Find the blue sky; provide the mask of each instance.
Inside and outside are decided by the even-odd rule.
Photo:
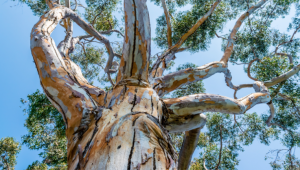
[[[22,5],[8,0],[0,0],[0,47],[1,51],[0,74],[1,80],[0,87],[1,91],[0,106],[0,138],[10,136],[21,142],[21,136],[28,132],[24,126],[26,116],[23,112],[23,107],[19,100],[36,91],[36,89],[41,89],[37,72],[30,52],[29,39],[31,30],[34,24],[38,21],[38,17],[34,16],[31,11],[26,5]],[[250,146],[244,147],[245,151],[240,153],[240,165],[237,167],[244,170],[261,169],[267,170],[272,168],[268,165],[271,160],[264,161],[265,155],[270,149],[279,149],[284,148],[279,141],[274,141],[270,146],[266,146],[256,141]],[[200,52],[193,54],[186,52],[181,53],[177,55],[176,65],[188,62],[192,62],[200,66],[207,63],[220,60],[222,55],[221,46],[221,39],[213,39],[208,50],[204,52]],[[233,91],[226,86],[223,74],[217,74],[204,81],[206,92],[216,94],[233,97]],[[23,144],[22,150],[18,156],[16,170],[23,170],[35,160],[42,160],[38,155],[39,151],[34,150],[30,150]],[[230,65],[229,68],[231,70],[234,84],[252,83],[253,81],[248,78],[243,70],[243,66],[234,66]],[[155,29],[155,19],[163,13],[163,9],[149,3],[148,7],[150,12],[150,17],[152,25],[152,37],[154,37]],[[290,15],[284,19],[280,18],[272,26],[286,33],[286,29],[294,13],[293,8]],[[64,36],[63,29],[58,27],[52,35],[57,44]],[[262,113],[268,110],[267,105],[259,105],[248,111]],[[252,93],[253,89],[244,89],[238,92],[238,98]],[[228,23],[221,34],[226,34],[232,28],[235,21]],[[79,27],[74,27],[75,35],[83,35],[84,33]],[[152,42],[152,55],[160,51]],[[194,156],[198,156],[198,151],[195,151]]]

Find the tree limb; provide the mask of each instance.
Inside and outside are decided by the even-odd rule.
[[[255,81],[258,81],[258,79],[252,77],[250,72],[251,70],[251,66],[255,60],[256,61],[260,59],[257,58],[255,59],[254,59],[251,61],[250,61],[248,65],[247,74],[249,78]]]
[[[124,35],[121,31],[113,29],[111,29],[106,31],[102,31],[99,33],[104,34],[108,34],[114,32],[119,33],[123,38],[124,36]]]
[[[220,125],[220,146],[219,157],[217,165],[216,164],[215,170],[218,170],[219,167],[221,162],[222,154],[222,149],[223,145],[222,141],[223,143],[222,139],[223,141],[222,136],[222,125]]]
[[[162,77],[155,78],[152,83],[157,92],[159,96],[162,96],[181,87],[185,85],[191,84],[191,83],[205,79],[215,74],[216,73],[224,73],[227,86],[231,88],[236,90],[238,88],[237,87],[233,85],[231,81],[232,77],[230,72],[226,65],[222,62],[213,62],[194,69],[191,68],[175,72]]]
[[[300,24],[293,33],[289,41],[286,41],[281,43],[277,45],[275,49],[275,53],[277,53],[277,51],[281,45],[285,45],[284,44],[292,42],[295,35],[298,31],[300,28]]]
[[[288,57],[290,65],[293,65],[294,64],[293,61],[292,55],[284,53],[275,53],[275,55],[286,56]]]
[[[191,160],[192,160],[192,156],[194,152],[197,145],[198,140],[199,138],[200,132],[203,127],[201,127],[188,131],[186,131],[185,134],[184,140],[181,147],[179,155],[178,166],[178,170],[186,170],[189,168]]]
[[[262,82],[256,81],[258,82],[254,82],[253,87],[256,92],[239,99],[233,99],[223,96],[212,94],[198,94],[186,96],[178,98],[165,99],[163,100],[168,110],[169,115],[174,114],[178,116],[187,116],[201,113],[206,112],[218,112],[232,114],[242,114],[251,108],[258,104],[263,103],[268,103],[270,100],[270,94],[266,86]]]
[[[172,29],[170,19],[168,10],[166,4],[165,0],[161,0],[164,11],[165,16],[167,24],[167,34],[168,44],[170,48],[172,45]]]
[[[228,42],[225,51],[221,60],[222,61],[227,64],[230,57],[232,53],[235,40],[236,33],[237,33],[244,20],[256,10],[264,4],[267,0],[262,0],[255,5],[254,5],[250,8],[243,14],[240,17],[237,21],[230,34],[228,38]]]
[[[279,83],[288,79],[294,75],[299,72],[300,68],[300,64],[296,66],[295,66],[290,70],[283,74],[268,81],[264,82],[264,84],[268,87],[274,86],[275,85]]]
[[[217,0],[212,6],[210,9],[202,18],[197,21],[195,25],[186,33],[182,36],[176,44],[171,47],[157,59],[157,61],[153,64],[152,68],[149,73],[151,74],[148,76],[153,78],[162,76],[163,71],[166,69],[166,65],[172,60],[173,60],[177,51],[189,36],[193,34],[206,20],[213,12],[221,0]]]

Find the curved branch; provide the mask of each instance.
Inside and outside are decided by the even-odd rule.
[[[231,81],[232,77],[230,72],[226,65],[222,62],[213,62],[194,69],[188,68],[190,69],[181,70],[167,75],[162,77],[155,78],[152,82],[159,96],[162,96],[168,93],[185,85],[191,84],[191,83],[205,79],[217,73],[224,73],[227,86],[231,88],[236,90],[238,88],[237,87],[233,85]]]
[[[300,64],[294,67],[290,70],[287,72],[283,74],[268,81],[265,81],[264,84],[268,87],[274,86],[275,85],[279,83],[288,79],[300,71]]]
[[[41,81],[41,84],[47,96],[53,104],[62,114],[67,126],[67,135],[69,132],[73,134],[75,126],[72,125],[79,121],[71,118],[75,117],[79,118],[83,115],[97,110],[97,107],[104,104],[104,91],[89,85],[82,75],[79,67],[64,56],[61,56],[53,40],[50,36],[53,31],[61,19],[69,17],[90,33],[96,35],[97,38],[101,39],[101,36],[92,28],[91,28],[70,9],[62,6],[57,6],[41,17],[39,22],[33,27],[31,34],[31,48],[33,57],[37,66]],[[67,39],[72,39],[68,35]]]
[[[153,78],[162,76],[162,74],[166,68],[166,66],[170,61],[174,59],[175,55],[175,54],[189,36],[193,34],[206,20],[213,12],[221,0],[217,0],[212,6],[210,9],[202,18],[197,21],[195,25],[186,33],[181,37],[177,43],[168,49],[165,53],[161,55],[153,65],[151,71],[149,72],[151,77]]]
[[[234,44],[236,38],[236,34],[238,31],[244,20],[256,10],[264,4],[267,0],[261,0],[261,1],[257,3],[258,4],[252,6],[252,7],[248,9],[248,11],[241,15],[239,19],[237,21],[230,34],[228,38],[228,42],[225,51],[221,60],[222,61],[227,64],[230,57],[232,53]]]
[[[184,140],[181,147],[179,155],[178,164],[178,170],[186,170],[189,168],[191,160],[192,160],[192,156],[194,152],[197,145],[201,129],[203,128],[201,127],[188,131],[186,131],[185,134]]]
[[[284,53],[275,53],[275,55],[286,56],[288,57],[290,65],[293,65],[294,64],[293,61],[292,55]]]
[[[255,81],[258,81],[258,79],[252,77],[250,72],[251,70],[251,66],[255,60],[256,61],[260,59],[257,58],[255,59],[254,59],[251,61],[250,61],[248,65],[247,74],[249,78]]]
[[[233,99],[223,96],[212,94],[198,94],[186,96],[178,98],[167,99],[163,100],[168,108],[168,112],[170,115],[174,114],[178,116],[187,116],[201,113],[206,112],[218,112],[232,114],[242,114],[251,108],[258,104],[263,103],[268,103],[270,100],[270,94],[267,89],[262,82],[256,81],[258,82],[254,82],[253,87],[256,92],[242,98],[238,99]]]

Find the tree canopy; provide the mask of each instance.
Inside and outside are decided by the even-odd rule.
[[[221,38],[223,42],[222,49],[227,52],[230,42],[234,43],[230,56],[224,59],[235,65],[244,65],[246,75],[254,81],[259,81],[271,84],[269,88],[271,100],[268,104],[270,111],[258,113],[246,113],[242,115],[233,115],[221,113],[206,113],[207,118],[206,129],[200,133],[197,145],[200,150],[198,157],[193,160],[190,169],[236,169],[239,164],[239,153],[243,151],[243,147],[251,145],[255,139],[268,146],[274,140],[280,140],[283,146],[266,154],[266,159],[270,160],[270,166],[274,169],[300,169],[300,159],[295,156],[295,149],[300,147],[300,100],[299,73],[294,74],[287,79],[277,84],[273,83],[275,78],[298,69],[300,40],[297,35],[300,29],[300,0],[272,0],[266,1],[254,11],[250,10],[256,5],[262,2],[258,0],[172,0],[152,0],[158,8],[163,7],[165,12],[158,18],[153,41],[162,50],[159,54],[151,56],[150,70],[155,69],[155,62],[166,49],[180,45],[176,51],[186,51],[193,53],[207,50],[213,38]],[[71,0],[71,8],[95,29],[113,41],[112,48],[116,56],[111,72],[111,77],[104,73],[106,63],[109,59],[109,54],[103,43],[88,35],[77,36],[79,42],[72,50],[70,57],[82,69],[84,77],[92,84],[97,84],[107,90],[111,89],[111,84],[116,82],[116,69],[119,65],[124,33],[124,16],[118,12],[123,10],[121,0]],[[24,135],[21,142],[31,149],[41,149],[42,162],[35,161],[27,169],[66,169],[67,152],[64,121],[59,111],[54,108],[44,93],[38,90],[21,101],[25,106],[24,112],[28,115],[25,125],[29,133]],[[205,89],[202,81],[198,81],[181,87],[165,96],[175,98],[195,94],[204,93]],[[21,148],[10,138],[0,140],[0,154],[6,152],[9,156],[9,164],[12,168],[16,162],[15,156]],[[29,6],[35,16],[41,16],[49,10],[45,0],[12,0],[23,3]],[[296,14],[290,24],[286,26],[289,32],[281,32],[272,26],[272,22],[279,18],[283,18],[288,15],[291,8],[296,8]],[[199,22],[199,18],[206,15],[215,2],[219,2],[212,14],[190,35],[180,44],[185,35]],[[175,149],[179,152],[185,136],[183,132],[171,134]],[[232,28],[226,35],[218,35],[224,31],[224,26],[230,21],[237,21],[236,25],[241,24],[241,26]],[[176,69],[178,71],[191,68],[198,68],[192,61],[184,63]],[[239,89],[250,87],[246,84],[236,86],[234,94],[235,99]],[[174,70],[174,59],[165,66],[170,71]],[[13,146],[11,150],[1,150],[3,148],[11,148],[7,145]],[[59,24],[66,28],[65,20]],[[190,10],[182,11],[182,7],[188,7]],[[61,0],[60,4],[65,5],[65,1]],[[243,16],[249,16],[246,18],[239,18]],[[237,33],[232,37],[233,32]]]
[[[4,168],[2,169],[7,170],[13,169],[17,162],[16,157],[17,159],[17,154],[20,152],[21,148],[21,147],[20,143],[14,140],[14,138],[10,137],[5,137],[7,138],[2,138],[0,141],[0,168]]]

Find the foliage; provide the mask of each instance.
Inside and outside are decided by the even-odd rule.
[[[61,164],[65,164],[67,160],[67,141],[65,135],[65,125],[63,119],[61,115],[52,105],[46,96],[38,90],[32,94],[27,96],[27,100],[21,99],[22,103],[27,106],[27,109],[24,109],[24,111],[28,116],[26,120],[25,127],[27,128],[29,133],[22,137],[23,144],[27,145],[30,149],[42,149],[43,151],[39,154],[43,159],[43,165],[36,162],[27,168],[35,169],[33,168],[43,166],[46,164],[51,167],[61,166]]]
[[[21,145],[11,137],[5,137],[7,138],[2,138],[0,141],[0,168],[4,169],[2,170],[9,169],[13,169],[17,162],[16,159],[17,156],[16,155],[20,152],[21,148]]]

